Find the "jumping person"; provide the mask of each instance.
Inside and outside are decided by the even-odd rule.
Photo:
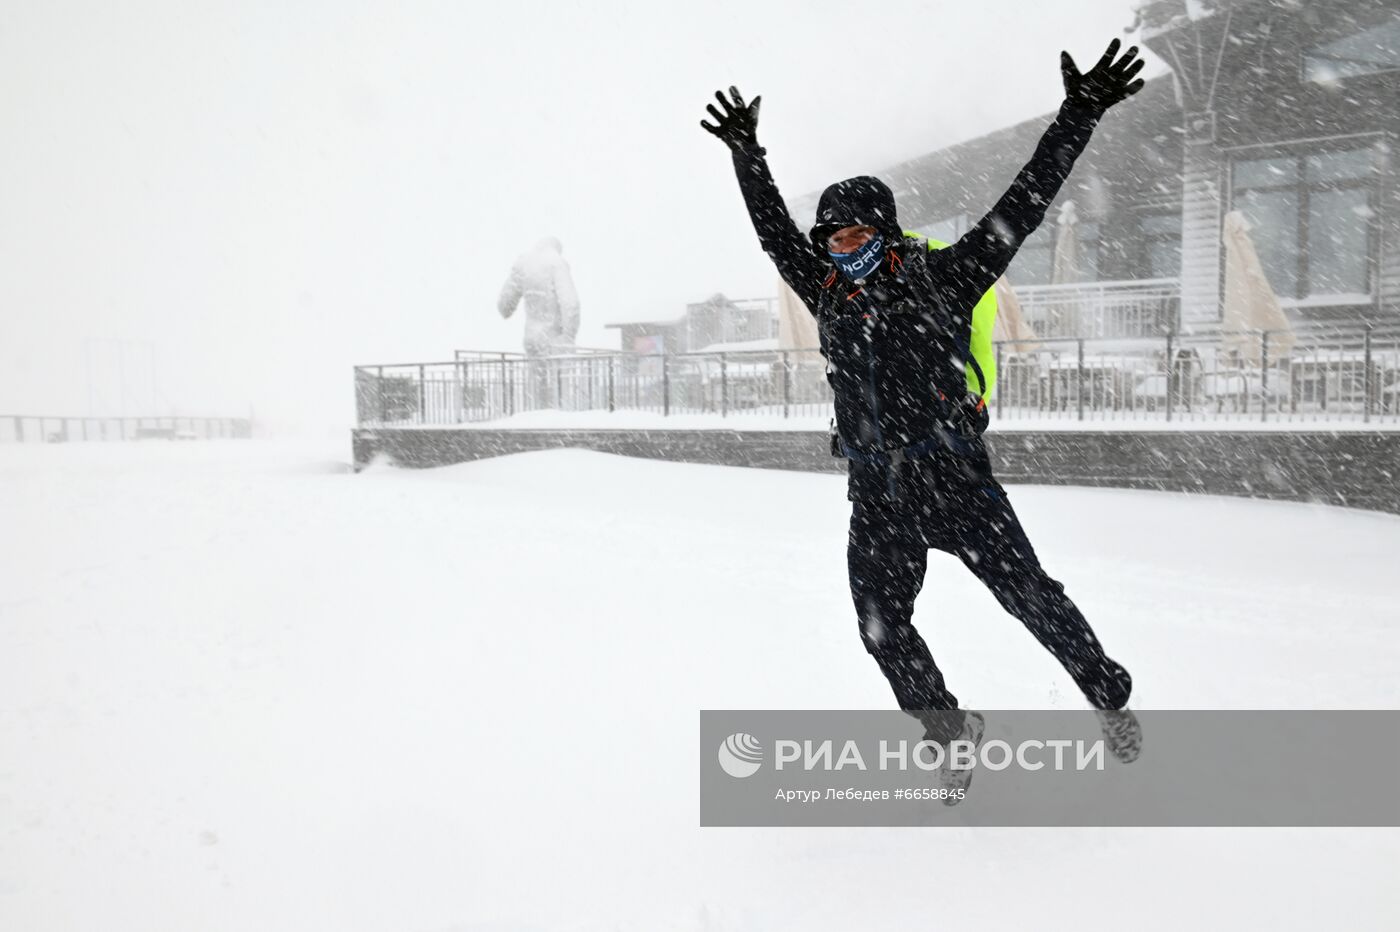
[[[700,125],[729,146],[740,188],[763,249],[816,319],[835,404],[833,451],[848,458],[848,499],[853,503],[848,536],[848,580],[863,642],[892,687],[899,706],[925,724],[927,741],[980,743],[984,726],[981,714],[962,711],[911,619],[931,547],[956,555],[1064,666],[1099,715],[1110,748],[1121,761],[1136,758],[1142,734],[1127,705],[1133,681],[1125,668],[1107,656],[1094,632],[1059,583],[1044,571],[1000,483],[994,478],[981,434],[987,423],[985,366],[970,351],[974,307],[1007,267],[1025,239],[1036,230],[1104,112],[1141,89],[1135,45],[1119,60],[1116,38],[1090,73],[1081,74],[1067,51],[1060,54],[1066,98],[1033,154],[995,206],[957,242],[932,252],[923,237],[901,230],[891,189],[873,176],[854,177],[827,187],[819,200],[815,225],[806,237],[791,219],[755,135],[761,97],[746,105],[735,87],[706,108],[715,122]],[[946,775],[945,783],[965,786],[972,773]]]

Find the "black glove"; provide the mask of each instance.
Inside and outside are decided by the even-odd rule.
[[[1121,42],[1115,38],[1092,70],[1087,74],[1081,74],[1067,51],[1061,52],[1061,63],[1067,100],[1100,113],[1134,94],[1144,86],[1144,80],[1132,80],[1145,63],[1141,60],[1134,60],[1138,50],[1135,45],[1120,59],[1113,61]]]
[[[732,150],[736,151],[746,146],[757,146],[756,128],[761,97],[755,97],[752,103],[746,106],[736,87],[732,86],[728,90],[733,99],[732,105],[718,90],[715,95],[723,110],[722,114],[712,103],[705,108],[719,125],[715,126],[703,120],[699,124],[721,140]]]

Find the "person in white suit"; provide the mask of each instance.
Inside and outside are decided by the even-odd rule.
[[[498,301],[498,309],[503,318],[510,318],[523,298],[525,306],[524,350],[529,361],[531,396],[530,407],[540,407],[549,396],[549,372],[541,357],[574,351],[580,320],[580,304],[569,267],[562,255],[562,246],[558,238],[548,237],[541,240],[530,250],[517,258],[503,286]]]

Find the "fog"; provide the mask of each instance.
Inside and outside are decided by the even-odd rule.
[[[11,6],[0,34],[0,108],[5,126],[0,197],[0,414],[249,415],[266,431],[349,429],[353,416],[352,365],[450,359],[455,348],[519,349],[524,316],[500,320],[494,300],[513,257],[545,235],[561,238],[581,295],[583,346],[617,346],[610,320],[678,317],[684,304],[721,291],[733,297],[771,296],[777,280],[747,221],[725,148],[698,126],[716,89],[732,84],[763,99],[760,135],[787,198],[1052,111],[1063,97],[1057,54],[1067,48],[1086,70],[1133,19],[1128,0],[887,5],[823,2],[432,4],[32,4]],[[1167,70],[1148,53],[1147,79]]]

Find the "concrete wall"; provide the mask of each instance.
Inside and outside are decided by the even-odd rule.
[[[1400,431],[1068,431],[1002,431],[985,435],[995,472],[1002,482],[1124,487],[1317,502],[1400,514]],[[518,452],[565,447],[582,447],[615,454],[690,462],[845,473],[845,461],[830,457],[826,432],[709,430],[456,430],[397,428],[353,430],[353,454],[357,472],[382,452],[402,467],[425,468]]]

